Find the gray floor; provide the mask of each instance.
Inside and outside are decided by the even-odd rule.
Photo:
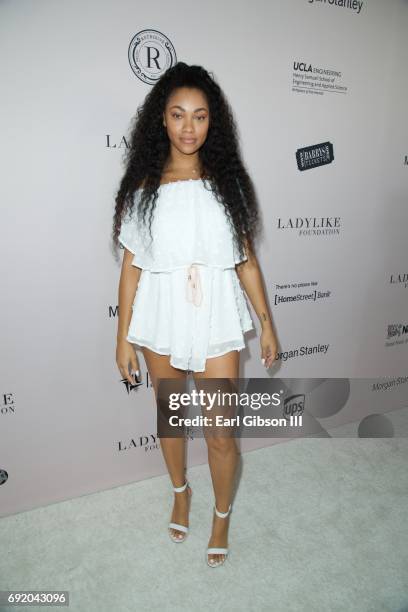
[[[402,438],[389,439],[299,439],[247,453],[242,457],[240,482],[230,523],[230,556],[224,566],[213,569],[204,563],[211,522],[213,501],[210,477],[207,464],[189,469],[189,477],[193,490],[190,520],[191,532],[183,544],[172,544],[166,529],[170,514],[172,495],[168,476],[163,476],[0,519],[0,589],[60,589],[70,591],[70,610],[77,612],[155,610],[270,610],[274,612],[354,612],[408,612],[408,441]],[[20,606],[3,610],[28,610]]]

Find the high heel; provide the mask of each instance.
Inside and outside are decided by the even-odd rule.
[[[170,522],[168,528],[170,537],[173,542],[179,543],[183,542],[186,538],[189,531],[189,528],[183,525],[172,522]],[[189,492],[189,510],[190,508],[192,492],[191,488],[187,480],[186,480],[185,484],[180,487],[173,487],[173,491],[178,493],[184,492],[188,486]],[[180,535],[176,536],[169,529],[175,529],[184,532],[184,535]]]
[[[207,564],[211,567],[216,567],[223,564],[228,556],[229,550],[228,548],[211,547],[207,549],[206,554],[206,558]],[[230,504],[227,512],[223,513],[218,511],[218,509],[214,505],[215,514],[220,518],[226,518],[230,514],[232,506]],[[217,561],[213,559],[209,560],[208,555],[212,554],[220,554],[225,556],[221,561]]]

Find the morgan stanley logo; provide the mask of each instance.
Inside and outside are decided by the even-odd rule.
[[[353,11],[357,14],[361,14],[360,13],[364,4],[362,0],[308,0],[308,4],[321,5],[325,5],[334,6],[341,9],[348,9]]]
[[[140,31],[134,35],[129,45],[128,54],[129,63],[136,76],[142,81],[147,84],[154,85],[168,68],[172,67],[177,62],[176,53],[173,45],[169,38],[164,34],[154,29],[146,29]]]

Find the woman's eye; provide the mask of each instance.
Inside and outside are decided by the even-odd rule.
[[[172,113],[172,117],[175,118],[179,118],[183,115],[176,113]],[[197,116],[196,118],[200,120],[205,120],[206,118],[206,116]]]

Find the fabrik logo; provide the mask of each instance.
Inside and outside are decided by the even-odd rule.
[[[296,151],[296,157],[298,169],[302,171],[331,163],[334,159],[333,146],[329,141],[301,148]]]
[[[128,54],[129,63],[134,73],[139,79],[148,84],[153,85],[157,82],[165,71],[174,65],[177,61],[175,50],[173,45],[167,36],[157,30],[151,29],[146,29],[138,32],[132,39],[129,45]]]

